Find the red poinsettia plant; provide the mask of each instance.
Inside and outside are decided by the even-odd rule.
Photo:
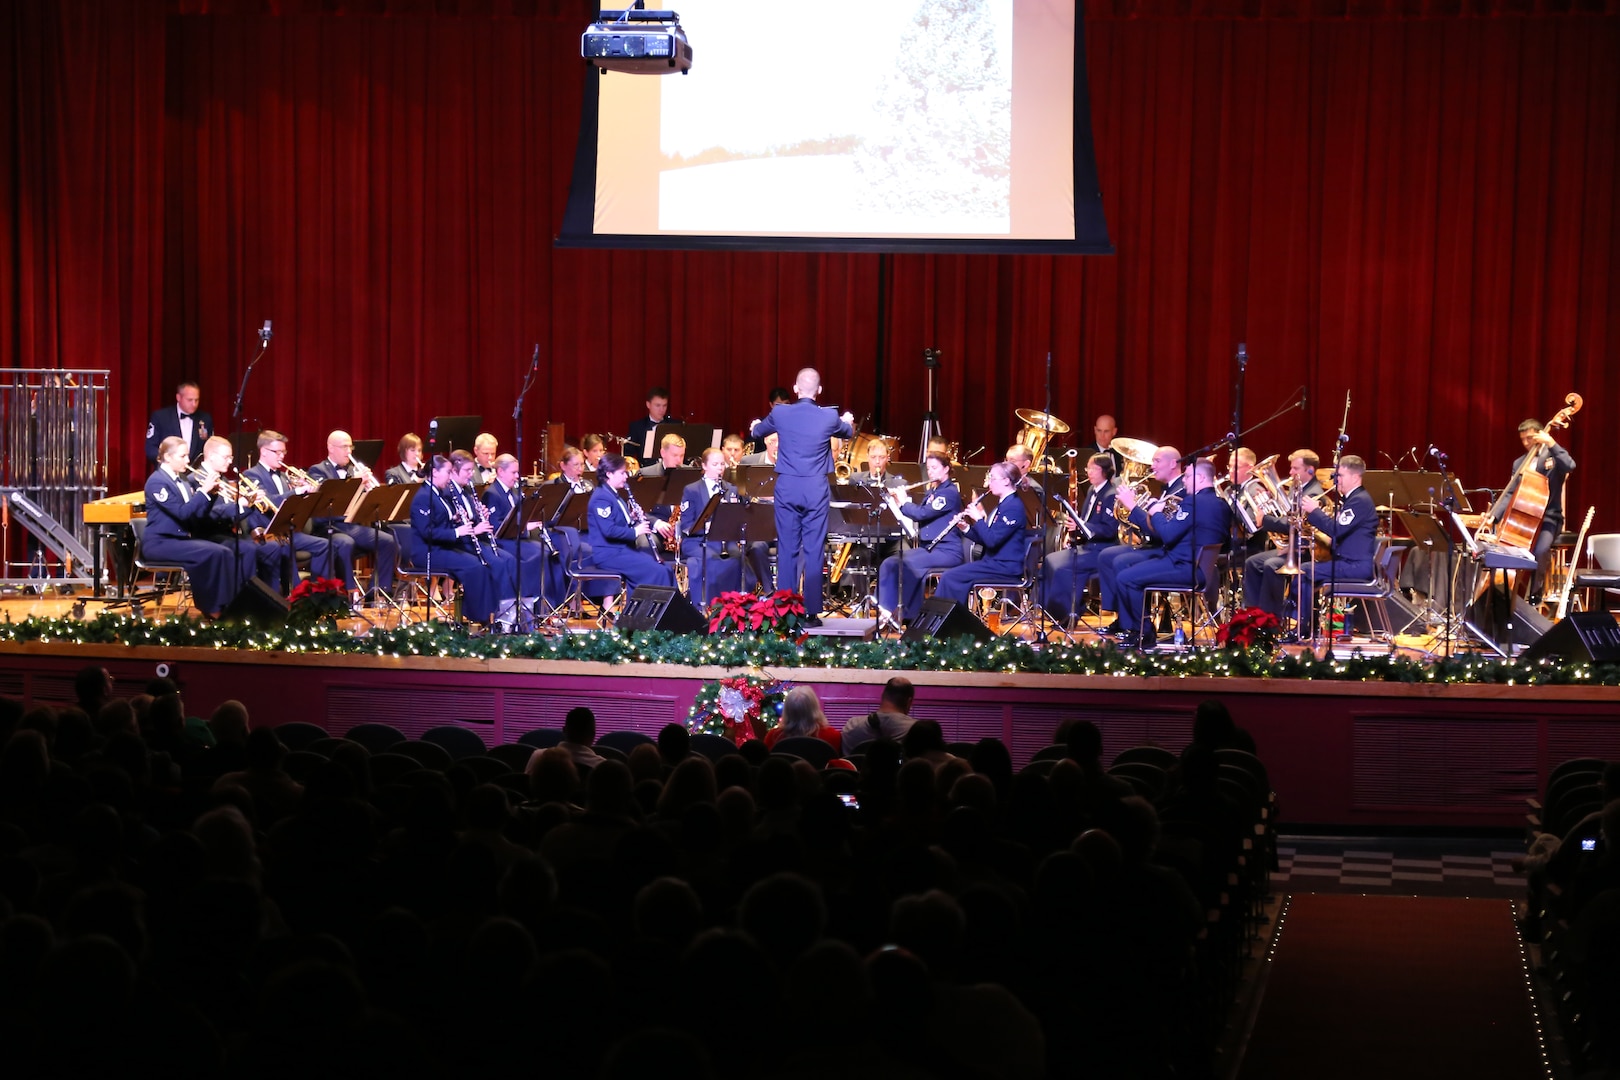
[[[716,597],[709,607],[709,633],[772,632],[784,637],[795,638],[800,636],[806,613],[802,595],[788,590],[779,590],[762,596],[744,592],[725,592]]]
[[[337,579],[312,577],[297,583],[289,597],[291,604],[288,621],[293,626],[312,626],[322,623],[334,623],[339,617],[349,611],[350,603],[343,581]]]
[[[1229,621],[1218,629],[1216,639],[1218,645],[1229,648],[1240,649],[1256,648],[1269,651],[1277,646],[1281,623],[1277,616],[1256,607],[1249,607],[1236,610]]]

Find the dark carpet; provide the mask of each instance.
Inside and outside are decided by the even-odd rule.
[[[1261,1003],[1239,1075],[1244,1080],[1264,1080],[1469,1077],[1473,1080],[1525,1080],[1546,1075],[1512,904],[1508,901],[1434,897],[1297,894],[1289,898],[1270,956]]]

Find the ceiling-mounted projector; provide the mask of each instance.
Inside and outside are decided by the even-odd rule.
[[[692,49],[679,22],[679,15],[671,10],[645,10],[638,7],[625,10],[600,10],[598,19],[589,26],[582,35],[582,56],[600,69],[630,73],[653,74],[687,73],[692,64]]]

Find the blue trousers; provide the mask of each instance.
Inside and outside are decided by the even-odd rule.
[[[966,603],[973,585],[980,582],[1019,581],[1023,575],[1023,558],[1017,560],[985,559],[965,563],[945,572],[940,579],[936,594],[960,603]],[[1014,544],[1009,546],[1019,547],[1022,556],[1021,545]]]
[[[390,533],[367,526],[341,523],[332,526],[330,538],[336,569],[341,572],[345,586],[352,591],[358,588],[353,569],[356,554],[368,552],[374,555],[374,571],[372,587],[388,592],[392,587],[394,571],[398,561],[398,543]]]
[[[721,542],[707,542],[697,539],[682,540],[682,557],[687,568],[690,598],[701,610],[706,609],[711,600],[722,592],[742,591],[745,561],[740,554],[725,555]]]
[[[1100,584],[1100,606],[1102,610],[1120,613],[1122,609],[1118,586],[1119,575],[1126,569],[1143,560],[1162,553],[1162,549],[1143,549],[1121,544],[1106,548],[1099,554],[1097,570]]]
[[[659,561],[652,553],[635,549],[623,544],[610,543],[593,546],[589,564],[605,570],[620,574],[630,588],[640,585],[674,586],[675,579],[672,567]]]
[[[1085,589],[1091,578],[1099,574],[1099,567],[1103,553],[1117,546],[1099,543],[1072,547],[1047,554],[1042,568],[1040,601],[1045,610],[1056,619],[1065,620],[1072,614],[1071,607],[1084,597]]]
[[[240,555],[230,547],[207,539],[163,537],[148,532],[142,542],[142,558],[153,564],[179,566],[186,570],[196,607],[207,615],[218,614],[254,574],[257,560],[256,547],[249,539],[240,546]]]
[[[886,559],[880,565],[878,575],[878,600],[880,607],[902,618],[913,618],[919,613],[923,602],[923,587],[926,574],[935,570],[949,570],[963,564],[965,558],[962,540],[957,536],[946,536],[931,553],[922,545]]]
[[[1116,583],[1120,606],[1115,610],[1123,629],[1134,632],[1140,628],[1141,609],[1146,591],[1151,588],[1185,587],[1193,582],[1195,570],[1192,564],[1173,562],[1163,550],[1148,552],[1145,557],[1134,561],[1119,573]],[[1201,587],[1204,583],[1200,580],[1196,583]]]
[[[824,477],[800,477],[781,475],[776,485],[774,510],[777,533],[777,588],[801,592],[808,616],[816,616],[821,612],[823,597],[823,567],[830,499],[830,492]]]
[[[560,557],[547,552],[539,541],[498,540],[497,544],[503,552],[521,561],[513,587],[520,588],[523,598],[539,597],[543,594],[548,604],[557,605],[566,594],[566,584]]]

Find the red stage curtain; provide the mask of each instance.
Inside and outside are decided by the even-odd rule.
[[[1582,463],[1569,497],[1609,515],[1620,486],[1601,464],[1619,457],[1610,359],[1620,352],[1620,214],[1620,24],[1601,2],[1474,5],[1369,0],[1367,4],[1092,2],[1086,42],[1098,162],[1116,258],[558,252],[551,248],[571,168],[580,86],[579,13],[563,1],[180,2],[166,19],[142,3],[24,3],[0,27],[20,74],[0,130],[2,362],[79,362],[95,354],[119,371],[118,474],[134,485],[143,416],[181,375],[199,374],[221,420],[265,317],[276,319],[276,342],[248,392],[247,417],[291,430],[295,459],[315,459],[331,426],[390,440],[435,413],[481,412],[509,448],[511,397],[535,341],[547,373],[527,415],[583,430],[623,431],[648,384],[668,384],[682,415],[739,426],[803,363],[821,366],[829,396],[914,445],[923,412],[922,348],[944,349],[939,410],[948,436],[997,451],[1013,434],[1013,408],[1043,406],[1046,353],[1053,355],[1052,410],[1084,431],[1097,411],[1115,412],[1125,433],[1191,448],[1227,430],[1235,343],[1250,347],[1246,420],[1253,423],[1305,386],[1310,400],[1250,440],[1261,453],[1330,445],[1349,389],[1351,450],[1379,464],[1413,446],[1442,445],[1471,484],[1500,483],[1517,451],[1516,422],[1550,413],[1572,389],[1589,401],[1566,440]]]

